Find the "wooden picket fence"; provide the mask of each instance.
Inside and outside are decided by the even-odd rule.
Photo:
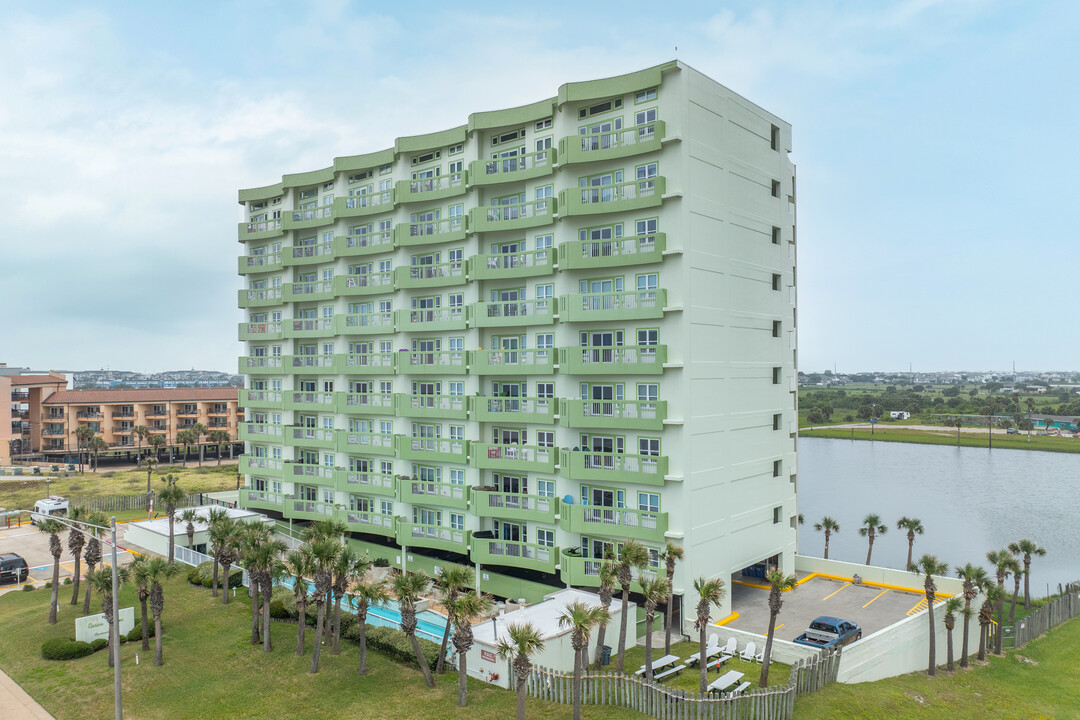
[[[836,680],[840,661],[840,650],[824,651],[813,658],[795,661],[787,684],[748,691],[738,695],[719,696],[674,689],[636,676],[616,673],[584,673],[582,679],[582,705],[613,705],[635,710],[661,720],[790,720],[793,715],[795,698],[818,690]],[[535,666],[526,683],[527,695],[560,704],[572,704],[573,675]]]
[[[108,512],[138,510],[143,510],[147,509],[148,498],[146,494],[131,495],[95,496],[70,499],[70,505],[86,507],[92,512]],[[201,493],[188,494],[178,507],[186,507],[201,504]],[[165,511],[159,502],[155,504],[155,511]]]
[[[1013,629],[1014,647],[1019,648],[1056,626],[1080,614],[1080,582],[1072,582],[1065,587],[1063,594],[1054,597],[1022,619],[1016,622]]]

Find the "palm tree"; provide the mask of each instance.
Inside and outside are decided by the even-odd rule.
[[[188,549],[193,549],[193,544],[195,529],[195,523],[200,522],[205,522],[206,518],[199,513],[195,508],[186,508],[180,515],[180,520],[186,524],[186,532],[188,539]]]
[[[517,694],[516,720],[525,720],[526,700],[526,686],[532,667],[531,657],[544,650],[545,645],[541,632],[529,622],[521,624],[510,624],[507,629],[507,637],[498,640],[498,656],[503,659],[513,658],[512,663]]]
[[[341,602],[350,585],[365,576],[372,563],[370,557],[350,551],[347,547],[343,547],[334,569],[332,585],[335,597],[334,608],[332,654],[336,655],[340,653],[340,624]]]
[[[249,523],[238,525],[239,533],[239,560],[248,572],[250,581],[249,594],[251,601],[251,645],[258,645],[261,641],[259,614],[259,599],[262,586],[262,582],[260,561],[265,561],[266,557],[259,557],[259,547],[271,539],[271,532],[263,524]]]
[[[159,501],[164,505],[169,521],[168,562],[174,563],[175,546],[174,527],[176,510],[179,505],[186,497],[183,491],[177,484],[178,478],[168,475],[162,479],[166,486],[158,492]]]
[[[191,444],[198,444],[198,437],[190,427],[186,429],[182,430],[176,434],[176,441],[180,444],[184,446],[184,453],[182,463],[185,468]]]
[[[63,551],[63,544],[59,536],[67,527],[57,520],[50,518],[38,521],[38,531],[49,535],[49,549],[54,559],[51,589],[51,598],[49,614],[49,624],[56,624],[57,620],[60,559]]]
[[[148,440],[148,445],[153,449],[153,456],[156,460],[157,456],[160,451],[167,443],[166,439],[161,435],[151,434]]]
[[[114,667],[114,650],[112,626],[114,621],[112,604],[113,590],[112,568],[108,566],[103,566],[97,570],[87,573],[86,579],[89,593],[90,587],[95,589],[102,595],[102,610],[109,626],[108,647],[108,667]],[[127,567],[123,566],[116,567],[118,587],[129,581],[129,572]]]
[[[389,589],[383,579],[370,581],[362,580],[355,585],[353,589],[352,597],[356,605],[356,614],[359,626],[360,640],[360,666],[359,673],[362,675],[366,674],[366,661],[367,657],[366,638],[366,618],[370,607],[384,605],[391,599]]]
[[[108,522],[104,516],[99,513],[92,513],[85,520],[89,524],[86,528],[87,533],[91,536],[87,542],[84,557],[87,564],[87,577],[93,572],[96,565],[101,562],[101,547],[98,539],[102,533],[102,529]],[[93,587],[90,583],[87,583],[83,606],[83,615],[89,614],[90,606],[90,598]]]
[[[995,551],[989,551],[986,555],[987,560],[995,569],[995,577],[997,586],[1001,592],[995,603],[995,607],[998,618],[998,627],[999,631],[996,635],[994,654],[1001,654],[1001,626],[1003,619],[1004,598],[1007,594],[1004,588],[1004,583],[1014,566],[1019,569],[1018,564],[1007,548]]]
[[[985,599],[979,611],[978,616],[980,627],[980,641],[978,655],[978,660],[982,661],[986,660],[986,652],[990,626],[993,622],[993,607],[1002,600],[1005,594],[1004,589],[987,578],[982,587]]]
[[[229,604],[230,569],[238,557],[242,539],[242,533],[238,523],[230,518],[220,522],[217,537],[214,541],[215,556],[223,569],[222,604]]]
[[[706,632],[709,625],[712,605],[719,607],[726,594],[725,582],[719,578],[708,580],[702,576],[694,580],[694,588],[697,594],[698,602],[697,602],[695,627],[699,632],[700,693],[705,694],[707,683]]]
[[[770,616],[769,629],[767,635],[766,643],[763,653],[762,670],[759,682],[759,687],[766,687],[768,683],[768,672],[771,659],[771,650],[774,637],[775,624],[783,603],[782,592],[789,590],[794,590],[797,586],[797,579],[795,575],[785,575],[777,568],[767,573],[766,578],[770,586],[769,602]]]
[[[574,652],[574,663],[572,687],[573,720],[581,720],[581,679],[583,662],[593,627],[605,624],[610,620],[610,613],[599,606],[593,606],[577,601],[567,606],[558,618],[558,627],[572,629],[571,642]],[[662,596],[657,592],[657,601]],[[660,590],[666,589],[660,586]],[[647,657],[647,668],[649,662]]]
[[[190,428],[195,438],[195,444],[197,445],[199,453],[199,467],[202,466],[204,455],[204,446],[201,441],[202,437],[208,434],[209,430],[204,424],[197,422]]]
[[[314,591],[314,598],[317,608],[317,619],[314,634],[315,639],[310,673],[317,673],[322,641],[323,624],[326,614],[326,607],[328,596],[332,588],[332,573],[334,564],[341,550],[342,546],[338,540],[320,537],[311,541],[310,545],[312,554],[315,586]]]
[[[1041,547],[1033,541],[1026,539],[1009,544],[1008,549],[1015,555],[1023,555],[1024,595],[1025,609],[1030,610],[1031,608],[1030,592],[1029,588],[1030,568],[1032,556],[1045,556],[1047,552],[1045,548]]]
[[[77,605],[80,587],[81,573],[80,567],[82,551],[86,541],[86,537],[82,531],[71,528],[68,533],[68,548],[74,559],[74,572],[73,589],[70,604]],[[68,519],[74,523],[79,524],[86,521],[89,511],[84,506],[76,505],[69,510]]]
[[[924,528],[921,522],[918,518],[910,518],[903,516],[897,522],[897,530],[907,530],[908,549],[907,560],[904,568],[911,569],[912,565],[912,560],[913,546],[916,535],[920,535],[924,533]]]
[[[223,451],[230,443],[231,439],[229,433],[224,430],[214,430],[208,434],[208,440],[217,447],[217,463],[219,467],[222,461]]]
[[[349,532],[348,527],[344,522],[334,519],[327,519],[312,522],[305,532],[305,536],[310,543],[319,539],[329,540],[337,544],[339,554],[347,550],[344,544],[344,538]],[[331,632],[333,625],[331,621],[331,607],[335,605],[336,575],[335,571],[336,559],[330,568],[330,583],[326,602],[331,603],[327,607],[326,623],[322,627],[321,643],[325,644],[331,642]],[[340,594],[336,599],[340,602]]]
[[[435,578],[435,586],[445,607],[450,607],[456,599],[459,593],[470,587],[474,586],[475,576],[472,568],[456,565],[452,565],[443,569],[442,574]],[[444,663],[452,624],[448,622],[445,628],[435,669],[435,674],[442,674],[445,670]]]
[[[245,533],[244,560],[251,582],[252,589],[258,588],[258,592],[252,592],[253,606],[253,645],[258,643],[258,594],[262,594],[262,639],[264,652],[271,652],[272,648],[270,632],[270,602],[274,582],[284,574],[284,566],[279,557],[288,549],[283,540],[274,539],[265,526],[253,524]]]
[[[223,508],[211,508],[208,513],[207,521],[208,525],[208,536],[211,553],[214,559],[213,572],[212,597],[216,597],[218,589],[218,567],[220,562],[219,549],[222,545],[222,538],[232,530],[232,522],[227,511]],[[226,575],[226,591],[227,589],[228,579]]]
[[[960,438],[961,428],[963,425],[963,421],[962,416],[958,415],[952,420],[952,424],[957,428],[957,445],[960,446]]]
[[[142,463],[141,450],[141,446],[144,441],[146,441],[150,433],[149,427],[145,425],[136,425],[131,429],[137,440],[137,452],[136,465],[140,465]]]
[[[624,669],[629,598],[630,588],[633,578],[633,571],[642,569],[648,564],[648,550],[635,540],[628,540],[621,547],[616,564],[617,576],[621,589],[621,606],[620,633],[618,647],[617,672],[622,673]]]
[[[877,535],[883,535],[887,532],[888,527],[882,523],[880,517],[875,514],[868,514],[863,521],[863,526],[859,528],[858,532],[860,536],[868,538],[868,551],[865,564],[869,566],[871,562],[872,546]]]
[[[668,541],[662,556],[665,563],[669,590],[665,602],[665,655],[670,653],[672,631],[674,591],[674,576],[677,562],[684,558],[684,549],[680,546]]]
[[[840,532],[840,527],[836,521],[828,516],[824,516],[821,522],[813,524],[814,530],[820,532],[824,532],[825,545],[824,546],[824,559],[829,559],[829,547],[832,534]]]
[[[924,554],[915,565],[909,565],[909,569],[915,574],[922,574],[924,578],[924,589],[927,606],[929,625],[929,646],[928,675],[933,677],[936,673],[936,628],[934,624],[934,606],[936,599],[936,585],[934,581],[934,575],[944,575],[948,570],[947,564],[940,561],[934,555]]]
[[[1011,598],[1009,618],[1010,623],[1015,622],[1015,609],[1020,591],[1022,571],[1019,561],[1014,557],[1008,569],[1012,574],[1014,582],[1014,587]]]
[[[86,425],[81,425],[74,432],[76,439],[79,461],[79,469],[80,475],[83,471],[82,448],[86,446],[90,439],[95,436],[95,432],[92,426]]]
[[[304,638],[306,627],[306,605],[308,593],[307,577],[311,572],[311,565],[312,561],[309,547],[305,544],[289,552],[284,560],[284,564],[286,572],[293,582],[293,589],[298,611],[298,628],[297,655],[304,655]]]
[[[473,621],[479,616],[489,611],[492,606],[492,598],[471,590],[463,594],[457,595],[447,606],[449,618],[454,627],[453,642],[458,658],[458,705],[464,707],[467,702],[467,654],[473,645],[474,640],[472,626]]]
[[[646,634],[645,647],[646,680],[651,682],[653,674],[652,666],[652,631],[656,613],[656,608],[660,601],[668,598],[671,587],[666,577],[649,576],[643,575],[638,579],[645,601]]]
[[[136,586],[137,594],[140,604],[141,614],[142,650],[147,651],[149,647],[148,619],[150,615],[148,611],[148,603],[150,596],[150,582],[147,564],[150,557],[144,555],[139,555],[128,566],[132,583]]]
[[[148,455],[141,463],[144,468],[145,466],[147,473],[147,494],[152,493],[151,482],[152,472],[154,467],[158,464],[157,458],[152,455]]]
[[[954,669],[953,656],[954,658],[953,645],[953,631],[955,624],[955,616],[957,612],[962,612],[964,602],[962,598],[958,596],[954,596],[947,599],[944,608],[944,622],[947,632],[947,671],[951,673]]]
[[[391,586],[398,602],[401,619],[401,628],[409,638],[426,683],[429,688],[434,688],[434,682],[430,667],[422,652],[415,634],[417,625],[415,605],[428,585],[429,578],[425,573],[419,572],[414,574],[403,574],[395,576]]]
[[[94,435],[87,443],[87,448],[88,452],[93,452],[94,456],[93,470],[96,474],[99,464],[99,453],[102,451],[108,450],[109,446],[101,437]]]
[[[610,611],[617,574],[612,553],[608,553],[601,563],[599,570],[599,587],[598,591],[602,607]],[[594,662],[597,669],[601,667],[603,648],[605,644],[607,624],[599,626],[596,653]]]
[[[155,634],[155,665],[159,666],[163,664],[162,651],[162,633],[161,618],[164,606],[164,599],[162,581],[175,576],[180,572],[179,566],[168,562],[159,557],[153,557],[146,564],[146,574],[151,586],[150,596],[151,608],[154,620]]]
[[[982,567],[968,563],[961,568],[957,569],[957,576],[963,580],[964,612],[963,610],[964,624],[962,639],[962,650],[960,667],[968,667],[969,625],[973,612],[971,608],[971,603],[978,595],[980,590],[986,579],[986,571]]]

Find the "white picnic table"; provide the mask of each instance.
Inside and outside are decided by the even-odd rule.
[[[712,658],[724,652],[724,646],[715,646],[713,647],[706,648],[706,663]],[[685,661],[691,666],[696,665],[700,660],[700,653],[695,653]],[[728,656],[729,659],[732,656]]]
[[[715,691],[722,692],[740,681],[745,676],[743,672],[733,670],[726,673],[711,683],[707,687],[707,691]]]
[[[673,665],[681,659],[677,656],[668,654],[652,662],[652,668],[654,673],[658,670],[662,669],[670,665]],[[644,675],[646,671],[646,666],[642,665],[639,670],[634,674],[638,675]]]

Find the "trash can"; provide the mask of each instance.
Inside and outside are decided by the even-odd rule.
[[[611,660],[612,648],[611,646],[604,645],[602,649],[601,660],[601,665],[605,666],[610,664]]]

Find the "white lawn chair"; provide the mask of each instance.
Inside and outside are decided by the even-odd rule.
[[[763,663],[764,656],[765,652],[765,648],[762,648],[761,652],[754,656],[755,661],[761,663]]]
[[[731,636],[728,641],[723,651],[723,655],[733,656],[737,654],[737,642],[735,638]]]
[[[718,634],[711,634],[708,638],[707,647],[711,648],[719,646]]]
[[[741,659],[748,662],[754,662],[756,655],[756,643],[751,640],[740,654]]]

